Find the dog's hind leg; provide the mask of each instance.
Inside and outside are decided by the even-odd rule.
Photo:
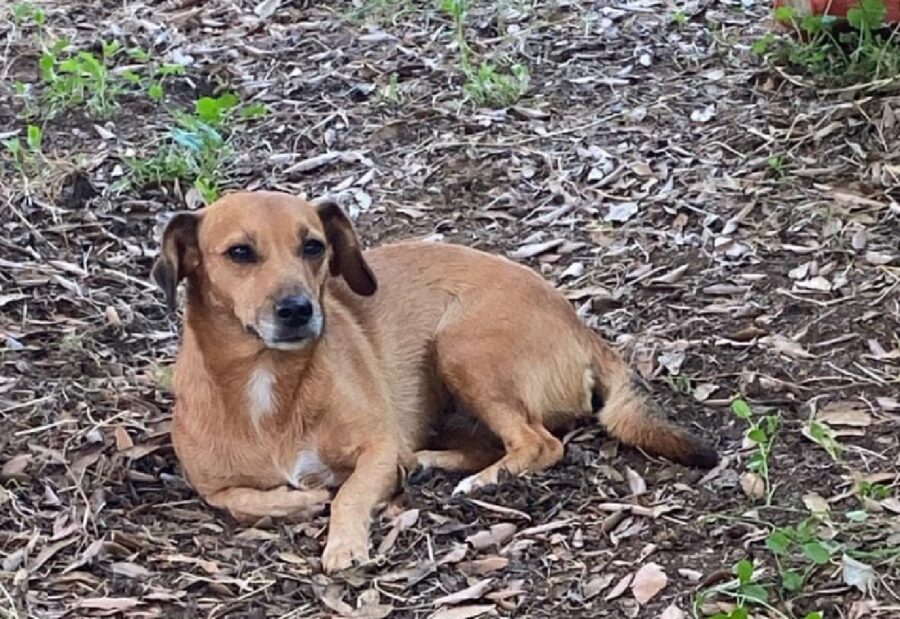
[[[454,490],[454,494],[470,494],[483,487],[496,485],[502,472],[514,475],[536,472],[551,467],[560,461],[565,453],[561,442],[540,424],[522,424],[516,423],[524,417],[523,412],[512,408],[506,409],[501,405],[485,409],[480,409],[479,413],[485,417],[494,419],[495,423],[490,426],[503,440],[506,450],[505,455],[498,461],[459,482]]]
[[[482,487],[496,484],[501,473],[505,471],[513,475],[538,471],[552,466],[563,458],[562,443],[543,426],[542,411],[529,411],[519,383],[504,373],[506,368],[498,367],[494,352],[497,348],[486,338],[477,337],[470,333],[465,337],[455,337],[449,332],[435,343],[436,363],[439,376],[452,396],[460,402],[463,408],[486,426],[502,443],[505,452],[502,457],[473,475],[462,480],[455,490],[455,494],[470,493]],[[468,456],[457,463],[475,464]]]

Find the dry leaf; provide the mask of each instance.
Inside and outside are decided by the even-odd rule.
[[[644,494],[647,490],[647,486],[645,480],[635,471],[629,467],[626,467],[625,474],[631,494],[634,496],[638,496]]]
[[[792,357],[804,359],[810,359],[815,357],[804,349],[803,346],[791,339],[782,335],[776,334],[758,339],[760,344],[770,347],[777,352]]]
[[[797,287],[809,290],[813,290],[823,292],[830,292],[833,287],[831,282],[827,278],[820,276],[811,278],[794,283]]]
[[[468,576],[482,576],[505,568],[509,562],[509,558],[497,556],[492,556],[481,559],[469,561],[459,565],[460,571]]]
[[[468,551],[467,547],[462,545],[457,545],[437,561],[437,565],[453,564],[458,563],[464,559]]]
[[[605,600],[610,601],[619,597],[628,589],[628,587],[632,580],[632,574],[629,573],[622,577],[616,584],[610,592],[606,595]]]
[[[685,619],[685,613],[677,606],[674,603],[669,606],[660,614],[659,619]]]
[[[877,266],[881,266],[889,264],[896,258],[891,254],[884,253],[873,251],[868,251],[865,255],[865,260],[870,264]]]
[[[5,463],[0,471],[0,480],[6,481],[8,480],[27,481],[29,477],[26,472],[28,466],[32,457],[30,453],[23,453],[13,457]]]
[[[621,202],[611,206],[607,214],[604,218],[605,222],[625,223],[638,213],[638,205],[634,202]]]
[[[556,248],[562,245],[566,240],[561,238],[537,243],[531,243],[523,245],[514,251],[509,253],[509,257],[515,260],[522,260],[538,256]]]
[[[881,506],[885,509],[891,512],[896,514],[900,514],[900,499],[894,497],[890,497],[881,501]]]
[[[836,401],[828,404],[818,411],[816,415],[817,420],[830,426],[839,425],[857,427],[867,427],[871,425],[872,421],[871,413],[860,402],[854,401]]]
[[[702,124],[707,123],[712,120],[716,113],[715,105],[712,104],[707,106],[693,110],[690,116],[691,121]]]
[[[453,608],[443,608],[429,615],[429,619],[473,619],[494,611],[496,606],[492,604],[488,605],[474,605],[460,606]]]
[[[694,390],[693,396],[696,400],[702,402],[707,400],[718,388],[717,384],[709,383],[699,383]]]
[[[634,576],[631,586],[633,597],[641,604],[645,604],[665,588],[668,581],[667,577],[663,569],[660,565],[651,562],[641,567]]]
[[[684,264],[662,275],[650,280],[650,284],[674,284],[681,279],[684,274],[689,270],[691,264]]]
[[[130,578],[137,579],[144,579],[149,577],[152,575],[150,571],[139,565],[129,562],[113,562],[110,567],[113,573]]]
[[[653,171],[650,165],[645,162],[639,161],[631,163],[631,168],[637,176],[653,176]]]
[[[83,609],[103,610],[121,612],[131,610],[138,606],[140,602],[137,598],[129,597],[103,597],[99,598],[88,598],[80,600],[75,607]]]
[[[121,424],[117,424],[114,429],[114,433],[117,451],[123,451],[132,448],[134,444],[127,431]]]
[[[494,578],[486,578],[460,591],[444,596],[435,599],[432,603],[435,607],[454,605],[462,602],[481,598],[490,588]]]
[[[287,175],[297,172],[309,172],[338,161],[341,157],[341,152],[328,152],[305,159],[290,166],[282,172]]]
[[[492,525],[490,529],[481,531],[467,537],[465,541],[477,550],[481,550],[502,544],[512,537],[516,530],[516,526],[511,523],[500,523]]]
[[[583,586],[583,599],[588,600],[599,595],[604,590],[610,586],[615,578],[615,574],[603,574],[605,575],[596,576],[592,578],[586,583]]]
[[[873,568],[869,565],[852,558],[848,555],[844,554],[842,557],[842,574],[843,580],[847,585],[855,587],[864,595],[868,595],[872,591],[875,576]]]
[[[804,495],[803,498],[804,505],[813,513],[826,514],[830,511],[830,507],[827,501],[822,497],[815,493],[811,492]]]
[[[765,495],[765,484],[763,479],[758,474],[751,472],[744,472],[740,478],[740,484],[743,491],[748,497],[755,499],[762,499]]]

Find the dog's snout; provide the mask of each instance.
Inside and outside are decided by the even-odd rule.
[[[282,298],[275,304],[275,315],[278,321],[282,326],[290,328],[298,328],[307,325],[312,317],[314,312],[314,307],[312,302],[306,295],[293,295]]]

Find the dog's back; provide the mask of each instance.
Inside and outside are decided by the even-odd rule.
[[[462,246],[439,243],[411,242],[383,246],[364,253],[379,281],[379,291],[363,300],[343,290],[337,291],[372,336],[383,362],[401,424],[412,429],[416,445],[446,407],[450,396],[464,399],[472,396],[468,392],[448,394],[438,355],[443,350],[463,351],[467,364],[477,368],[476,372],[495,374],[493,384],[510,384],[510,389],[489,397],[502,398],[513,392],[528,412],[550,429],[565,427],[576,417],[599,413],[602,425],[623,442],[686,464],[709,466],[715,459],[715,453],[687,433],[666,421],[649,395],[643,391],[620,356],[581,322],[573,308],[552,286],[532,270],[507,259]],[[605,404],[600,412],[594,410],[598,395]]]

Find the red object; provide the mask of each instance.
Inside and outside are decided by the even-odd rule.
[[[782,6],[792,6],[801,19],[809,15],[821,15],[826,14],[845,19],[848,10],[859,6],[858,0],[774,0],[776,8]],[[886,10],[885,23],[891,23],[900,22],[900,0],[884,0]]]

